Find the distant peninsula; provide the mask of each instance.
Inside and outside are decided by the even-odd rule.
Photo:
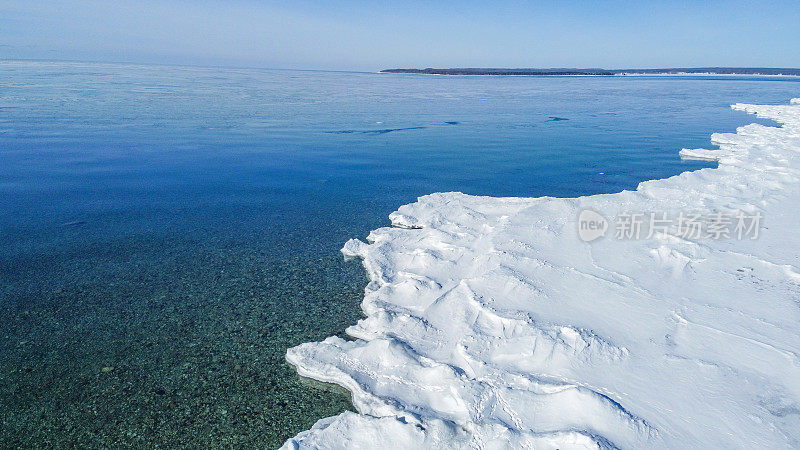
[[[596,76],[645,75],[769,75],[800,76],[800,69],[794,68],[746,68],[724,67],[702,67],[700,68],[678,68],[644,69],[562,68],[539,69],[535,68],[445,68],[405,69],[401,68],[381,70],[381,73],[453,75],[508,75],[531,76],[558,76],[573,75]]]

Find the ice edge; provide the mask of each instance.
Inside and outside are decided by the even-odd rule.
[[[287,360],[304,376],[341,385],[351,391],[357,412],[324,419],[285,443],[284,448],[367,448],[386,441],[399,448],[446,447],[626,448],[700,446],[797,446],[800,442],[800,284],[798,257],[800,241],[793,227],[799,215],[800,98],[787,105],[732,105],[737,109],[782,123],[782,128],[750,124],[733,133],[711,135],[719,150],[682,149],[681,157],[719,161],[719,167],[641,183],[636,191],[572,198],[491,198],[444,192],[425,196],[390,215],[393,227],[372,231],[367,243],[350,239],[341,250],[346,257],[361,257],[369,278],[362,307],[366,317],[347,330],[354,342],[334,337],[288,349]],[[759,240],[692,242],[668,235],[635,241],[602,239],[587,245],[577,238],[574,224],[579,210],[589,207],[610,218],[623,211],[759,210],[768,224]]]

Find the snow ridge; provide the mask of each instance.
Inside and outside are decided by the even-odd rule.
[[[737,109],[782,123],[781,128],[750,124],[731,134],[713,134],[712,141],[719,149],[681,150],[682,157],[717,160],[719,167],[641,183],[637,190],[575,198],[491,198],[444,192],[425,196],[390,215],[393,227],[372,231],[366,243],[351,239],[342,250],[346,257],[360,257],[370,278],[362,305],[366,317],[348,329],[350,342],[336,337],[288,349],[287,359],[301,375],[348,388],[358,411],[320,420],[310,429],[285,442],[284,448],[371,448],[388,445],[394,448],[632,448],[733,447],[788,448],[800,446],[800,234],[800,98],[787,105],[732,105]],[[577,237],[577,214],[587,207],[610,219],[626,212],[752,211],[765,217],[759,239],[688,240],[668,231],[640,240],[619,240],[610,235],[587,244]]]

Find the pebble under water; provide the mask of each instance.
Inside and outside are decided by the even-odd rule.
[[[707,147],[709,135],[756,120],[727,106],[734,102],[779,103],[797,95],[799,84],[792,78],[676,77],[444,77],[355,73],[252,70],[0,61],[0,352],[0,441],[3,447],[275,447],[320,419],[352,408],[344,390],[301,379],[284,359],[288,347],[338,334],[361,317],[359,304],[367,281],[358,261],[344,261],[339,250],[349,237],[365,238],[371,229],[388,225],[388,213],[426,193],[455,190],[479,195],[574,196],[636,188],[636,183],[710,165],[702,162],[681,162],[676,154],[682,147]]]

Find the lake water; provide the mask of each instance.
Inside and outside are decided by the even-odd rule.
[[[728,108],[732,102],[783,103],[800,95],[799,79],[771,77],[456,77],[330,72],[221,69],[0,61],[0,441],[3,446],[276,446],[319,419],[351,408],[346,392],[301,380],[283,360],[287,347],[337,334],[360,317],[359,304],[366,279],[358,262],[345,262],[338,251],[346,240],[388,224],[387,214],[422,195],[443,190],[498,196],[574,196],[634,189],[638,182],[711,165],[678,159],[680,148],[709,146],[709,135],[758,120]]]

